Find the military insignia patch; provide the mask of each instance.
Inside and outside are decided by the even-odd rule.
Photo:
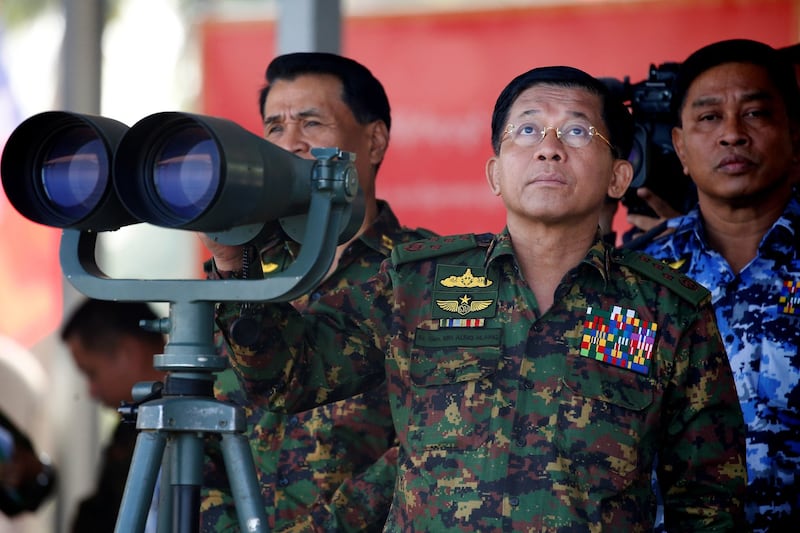
[[[463,316],[476,311],[480,311],[490,306],[493,302],[493,300],[475,300],[465,294],[456,300],[436,300],[437,305],[442,309],[449,312],[453,312]]]
[[[450,275],[445,278],[440,280],[440,285],[450,288],[483,288],[491,286],[493,282],[484,276],[477,276],[473,274],[471,268],[466,268],[465,272],[461,276],[454,275]]]
[[[448,265],[437,265],[436,278],[437,282],[433,290],[433,301],[432,317],[440,319],[440,327],[481,327],[485,324],[483,319],[494,316],[496,312],[497,291],[496,284],[486,276],[483,268]]]
[[[656,338],[657,324],[637,318],[635,311],[615,306],[611,311],[596,310],[591,307],[588,308],[579,352],[581,356],[587,357],[623,368],[629,369],[644,375],[649,374],[652,352]]]
[[[785,280],[783,282],[779,296],[779,303],[782,307],[782,312],[791,315],[796,315],[800,314],[800,294],[797,293],[800,288],[800,283],[793,280]]]
[[[270,274],[278,270],[280,266],[276,263],[272,262],[268,263],[262,263],[262,272],[265,274]]]
[[[477,319],[462,319],[448,318],[444,318],[439,320],[439,327],[481,327],[485,324],[485,319],[481,318]]]
[[[686,263],[687,259],[683,258],[669,264],[670,267],[676,270],[680,270],[682,266]]]

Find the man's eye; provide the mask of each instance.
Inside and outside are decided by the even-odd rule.
[[[569,137],[580,138],[585,137],[589,135],[589,127],[579,124],[570,124],[563,127],[562,134]]]
[[[517,130],[519,135],[524,136],[528,136],[535,135],[539,134],[540,129],[536,126],[531,124],[523,124]]]
[[[283,127],[280,125],[274,124],[265,127],[265,134],[267,135],[271,135],[279,133],[283,131]]]
[[[767,109],[763,109],[760,108],[747,111],[745,114],[746,117],[757,118],[768,118],[772,116],[772,112]]]

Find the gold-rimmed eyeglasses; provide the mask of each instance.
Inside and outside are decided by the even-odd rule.
[[[548,131],[553,130],[560,141],[565,145],[576,148],[587,146],[593,137],[598,137],[604,141],[616,155],[616,150],[609,140],[600,133],[595,127],[583,122],[577,121],[567,123],[560,127],[547,126],[543,127],[533,123],[525,123],[517,125],[509,123],[506,127],[501,142],[509,138],[517,145],[523,147],[535,146],[543,141]]]

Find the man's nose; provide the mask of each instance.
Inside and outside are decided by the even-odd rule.
[[[295,122],[289,122],[284,125],[284,133],[276,143],[281,148],[301,157],[311,157],[310,151],[312,147],[304,135],[300,124]]]
[[[564,146],[555,127],[546,127],[544,130],[544,135],[541,141],[535,146],[536,152],[536,157],[543,160],[548,159],[562,159],[564,152]]]
[[[722,144],[729,145],[741,145],[746,144],[749,140],[746,124],[741,119],[738,115],[733,115],[724,119],[722,123],[722,129],[720,141]]]

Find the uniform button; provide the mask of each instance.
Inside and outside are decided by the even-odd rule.
[[[516,442],[517,446],[521,448],[526,446],[526,440],[523,438],[521,437],[516,440]]]
[[[541,332],[543,329],[543,325],[540,323],[538,322],[533,325],[533,330],[536,332]]]
[[[533,389],[534,386],[532,382],[530,381],[525,381],[523,385],[524,389],[529,390]]]
[[[293,416],[289,419],[288,424],[289,426],[294,427],[298,425],[299,421],[298,417],[297,416]]]
[[[319,292],[315,292],[310,295],[310,299],[313,301],[316,301],[320,299],[321,297],[321,293]]]
[[[518,497],[511,497],[509,500],[509,504],[513,507],[518,507],[520,502]]]
[[[284,477],[281,477],[278,482],[279,486],[284,487],[288,486],[289,482],[288,478]]]

